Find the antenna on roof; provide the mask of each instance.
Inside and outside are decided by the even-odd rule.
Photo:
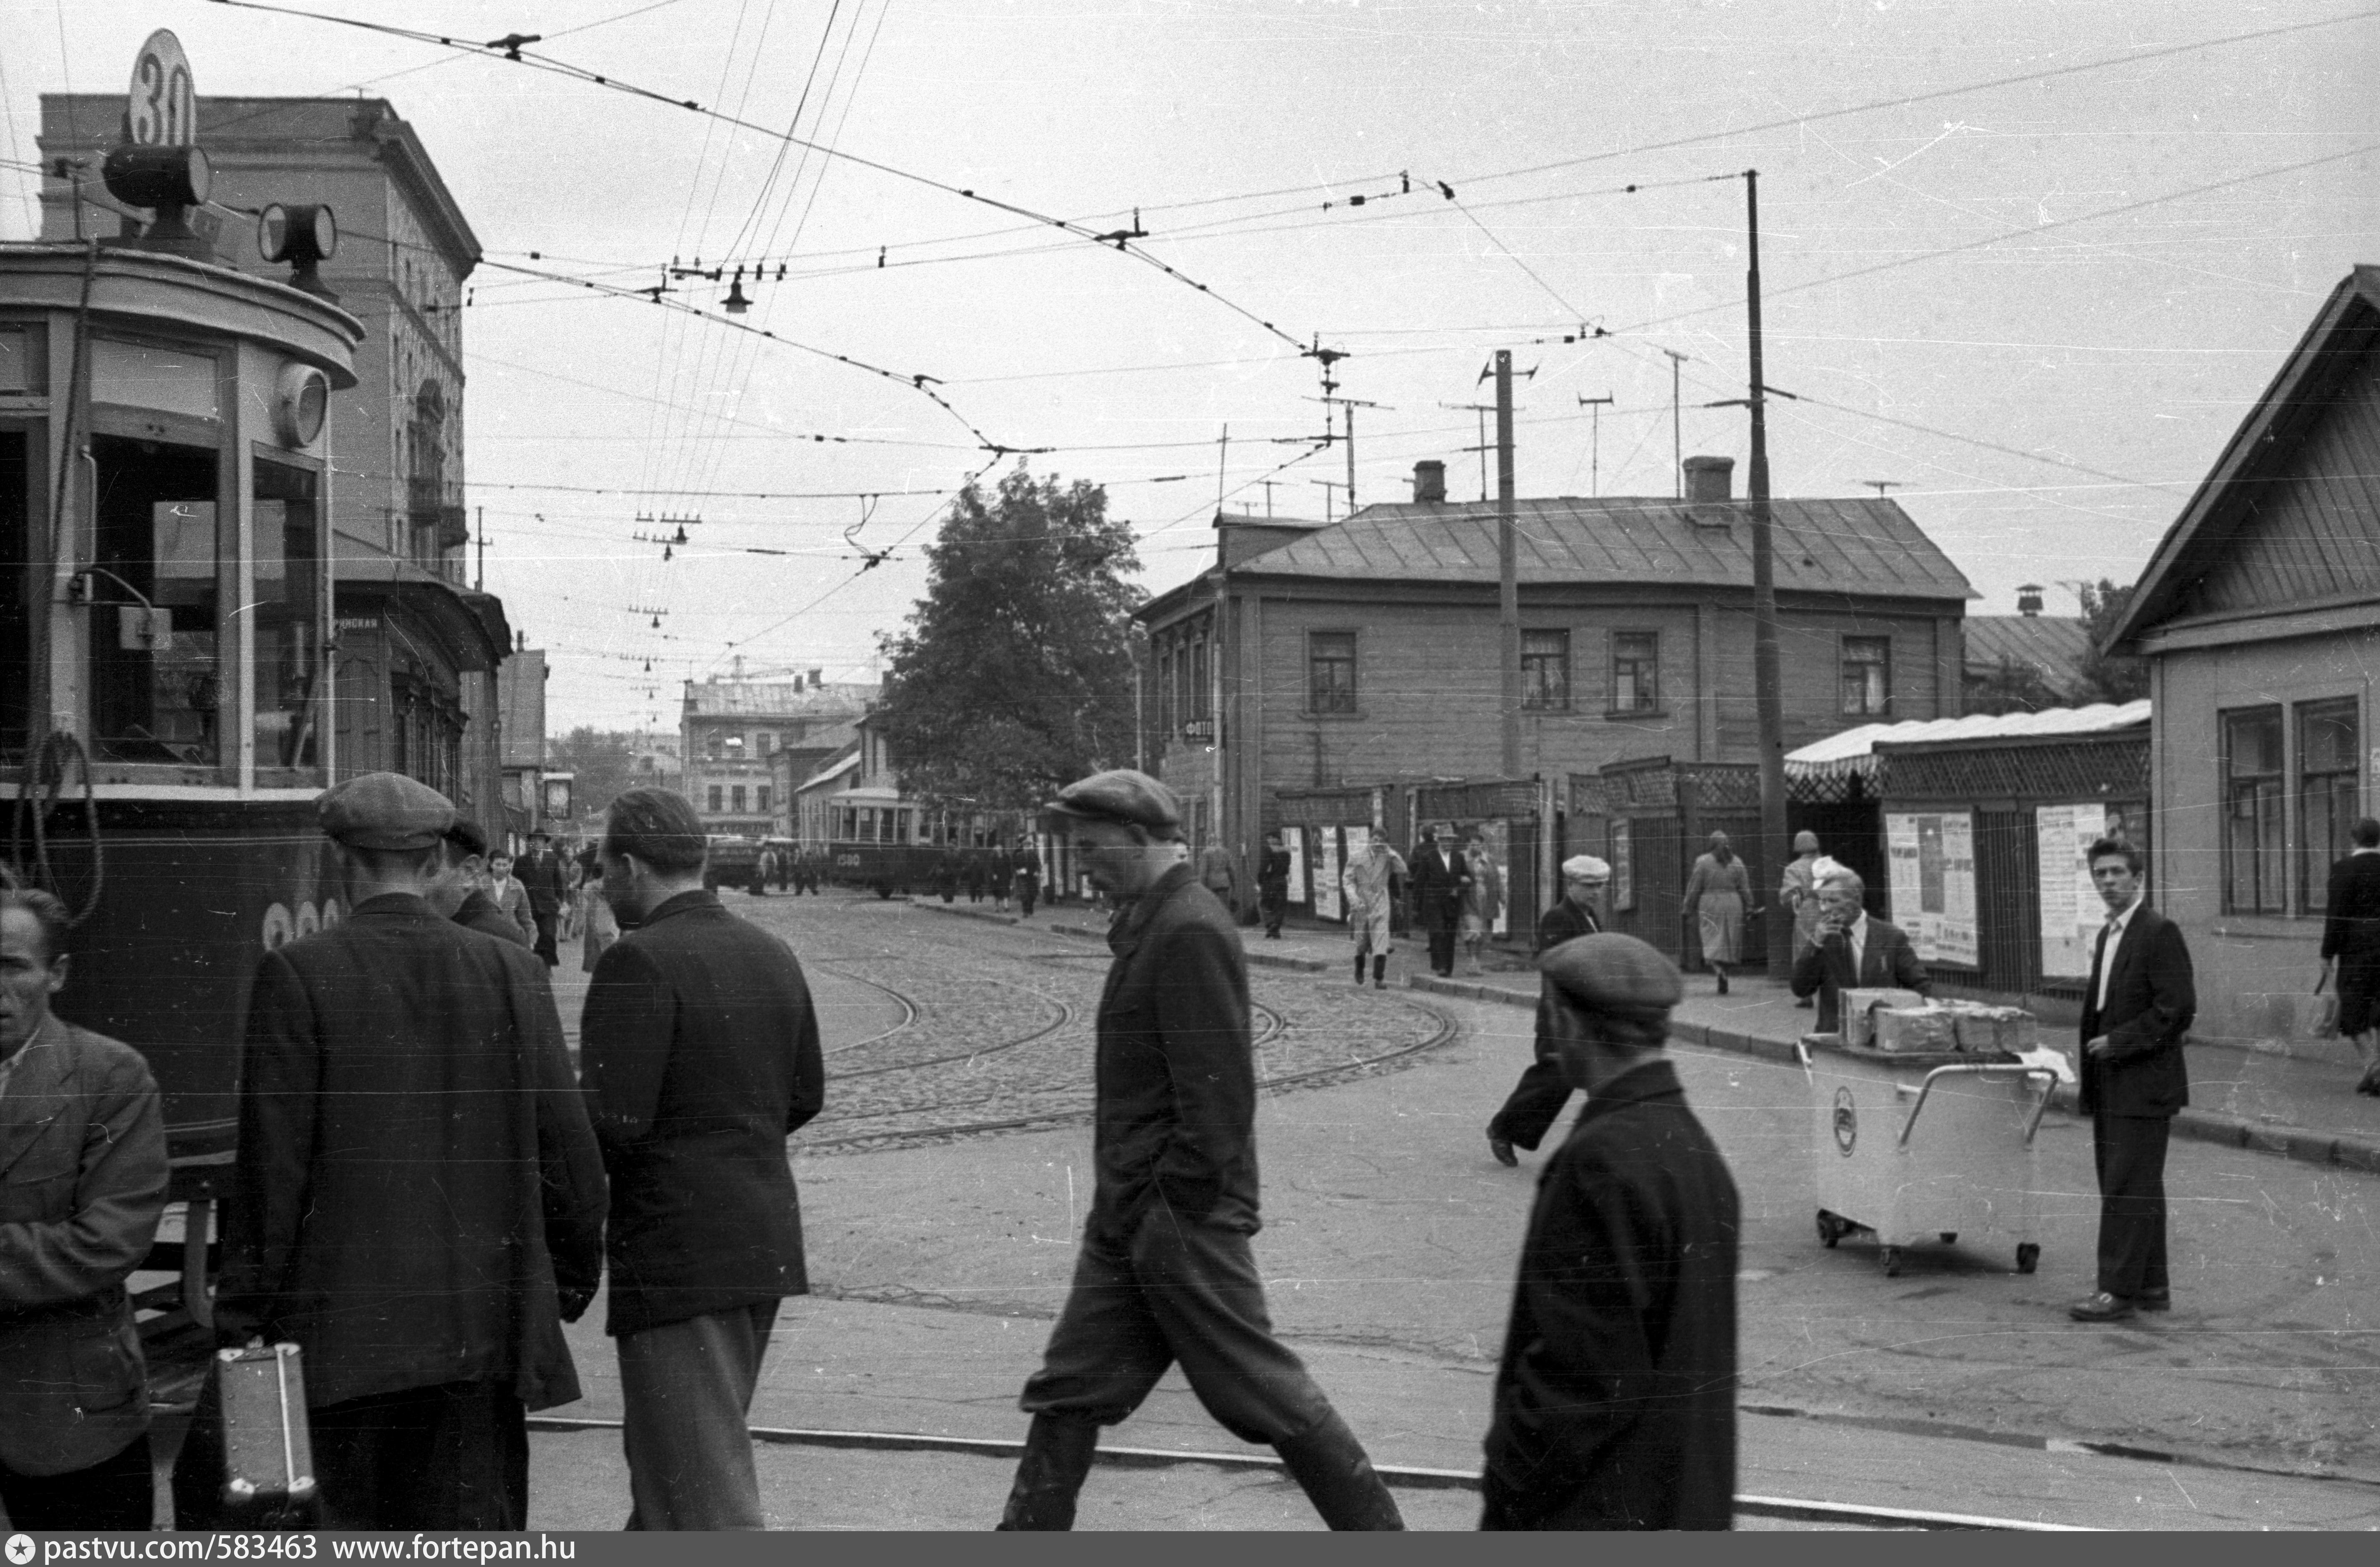
[[[1864,485],[1874,488],[1879,498],[1885,498],[1889,488],[1905,487],[1905,481],[1879,479],[1868,479],[1857,481]]]

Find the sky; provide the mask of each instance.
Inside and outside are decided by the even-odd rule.
[[[859,680],[927,584],[923,553],[959,483],[1014,468],[1099,483],[1139,536],[1144,587],[1160,592],[1211,564],[1215,509],[1344,516],[1347,449],[1321,448],[1320,346],[1355,414],[1355,502],[1408,499],[1414,462],[1444,460],[1452,500],[1480,497],[1479,375],[1497,348],[1514,354],[1520,495],[1671,493],[1673,364],[1683,453],[1747,456],[1746,386],[1747,169],[1756,169],[1767,385],[1774,493],[1867,496],[1879,480],[1974,583],[1973,613],[2011,613],[2019,584],[2046,584],[2051,613],[2074,613],[2074,582],[2131,579],[2332,288],[2355,262],[2380,261],[2380,7],[2322,4],[1694,0],[1463,4],[1449,0],[412,0],[403,7],[319,0],[294,16],[199,0],[0,0],[0,239],[31,235],[40,94],[117,90],[152,28],[178,33],[202,95],[385,96],[418,132],[484,247],[464,318],[468,502],[484,509],[488,586],[552,662],[548,727],[675,727],[680,679],[820,669]],[[722,310],[725,284],[677,278],[664,308],[632,294],[696,261],[761,268],[747,315]],[[525,63],[331,24],[333,15],[474,40],[541,33]],[[667,562],[651,519],[700,516]],[[643,97],[534,66],[540,58],[649,91]]]

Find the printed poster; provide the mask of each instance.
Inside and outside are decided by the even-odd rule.
[[[1980,967],[1972,814],[1965,811],[1886,814],[1891,917],[1909,938],[1922,962]]]
[[[1313,892],[1315,915],[1321,919],[1341,920],[1344,917],[1338,833],[1334,828],[1318,828],[1316,839],[1316,868]]]
[[[1623,817],[1611,820],[1609,830],[1610,877],[1609,890],[1611,908],[1616,911],[1633,910],[1637,906],[1633,880],[1633,842],[1631,819]]]
[[[1504,820],[1497,819],[1482,822],[1478,829],[1483,846],[1499,871],[1502,891],[1499,910],[1491,924],[1491,933],[1498,936],[1508,935],[1513,891],[1511,879],[1510,824]]]
[[[1286,900],[1290,905],[1301,905],[1306,902],[1308,883],[1305,828],[1293,826],[1282,829],[1283,845],[1289,859],[1289,872],[1287,884]]]
[[[2094,803],[2036,807],[2037,891],[2043,976],[2087,981],[2098,930],[2105,922],[2105,907],[2091,881],[2087,853],[2090,844],[2107,832],[2106,807]]]

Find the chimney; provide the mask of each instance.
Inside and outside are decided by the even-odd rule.
[[[2044,606],[2044,589],[2039,585],[2020,585],[2018,591],[2017,607],[2021,616],[2036,617],[2042,613]]]
[[[1436,460],[1423,460],[1415,463],[1413,474],[1413,499],[1415,504],[1444,504],[1446,500],[1445,463]]]
[[[822,669],[813,668],[808,671],[808,684],[811,688],[816,689],[822,688],[823,683],[822,676],[823,673]]]
[[[1685,500],[1690,503],[1726,503],[1731,500],[1731,476],[1734,461],[1731,457],[1713,456],[1696,456],[1685,458],[1682,464],[1685,478]]]

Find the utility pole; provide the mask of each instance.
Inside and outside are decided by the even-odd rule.
[[[1325,522],[1329,523],[1334,520],[1331,508],[1331,492],[1346,487],[1341,481],[1329,480],[1314,480],[1307,482],[1326,489],[1325,508],[1326,512]]]
[[[1223,425],[1219,443],[1219,463],[1216,510],[1219,516],[1224,500],[1229,443],[1228,422]]]
[[[1494,358],[1498,490],[1498,527],[1501,687],[1501,774],[1507,779],[1518,778],[1521,769],[1521,638],[1518,605],[1512,360],[1509,350],[1497,350]]]
[[[1612,394],[1596,397],[1578,396],[1578,404],[1591,408],[1591,460],[1590,498],[1599,496],[1599,418],[1601,407],[1610,405],[1615,401]]]
[[[1487,437],[1486,422],[1488,415],[1495,410],[1493,405],[1473,404],[1451,404],[1439,403],[1439,407],[1453,411],[1473,411],[1477,415],[1479,427],[1478,443],[1473,447],[1461,449],[1479,453],[1481,494],[1480,499],[1483,504],[1489,498],[1487,455],[1492,448]]]
[[[1759,759],[1763,874],[1774,881],[1787,858],[1787,800],[1784,764],[1779,643],[1775,593],[1770,482],[1765,427],[1765,387],[1758,242],[1757,173],[1746,170],[1748,249],[1747,286],[1750,438],[1749,482],[1754,582],[1754,649]],[[1785,978],[1791,956],[1791,917],[1780,900],[1772,900],[1767,926],[1767,973],[1773,985]]]
[[[477,507],[477,560],[475,590],[484,591],[485,539],[484,517],[484,504]]]
[[[1682,500],[1682,427],[1680,394],[1681,388],[1680,370],[1686,356],[1665,348],[1661,351],[1672,360],[1673,466],[1673,496]]]

